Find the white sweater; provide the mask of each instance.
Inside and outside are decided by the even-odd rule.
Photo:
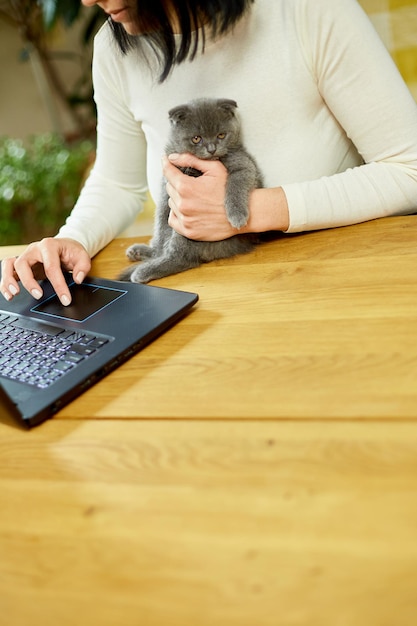
[[[216,41],[209,41],[203,54],[176,67],[167,80],[159,85],[153,59],[147,65],[136,51],[124,56],[117,49],[107,24],[96,35],[93,65],[93,77],[98,114],[96,163],[75,207],[58,236],[78,239],[93,256],[130,223],[141,209],[148,187],[156,202],[160,192],[162,171],[161,160],[169,128],[167,113],[171,107],[201,96],[231,98],[237,101],[242,122],[244,143],[260,165],[267,187],[283,186],[288,201],[291,232],[346,225],[388,215],[412,213],[417,210],[417,106],[366,15],[355,0],[255,0],[255,4],[230,34]]]

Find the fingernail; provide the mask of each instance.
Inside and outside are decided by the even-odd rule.
[[[15,286],[11,284],[10,286],[9,284],[9,289],[10,293],[14,296],[17,295],[18,291],[16,287]]]
[[[84,272],[80,271],[77,275],[76,278],[76,282],[78,283],[82,283],[85,277],[85,276]]]
[[[31,292],[32,296],[36,299],[38,300],[39,299],[42,297],[42,292],[38,289],[33,289]]]
[[[6,292],[4,293],[3,294],[4,298],[8,301],[10,301],[12,296],[8,293]]]
[[[70,303],[70,298],[66,295],[62,295],[60,298],[61,303],[65,306],[68,306]]]
[[[168,156],[169,160],[171,161],[176,160],[178,159],[180,155],[177,153],[173,153],[169,155]]]

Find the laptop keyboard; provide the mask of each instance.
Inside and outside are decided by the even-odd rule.
[[[45,323],[39,323],[30,319],[0,313],[0,374],[6,378],[26,383],[44,389],[58,380],[94,354],[109,341],[107,338],[83,331],[82,332],[64,329]]]

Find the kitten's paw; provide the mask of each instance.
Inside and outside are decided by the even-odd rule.
[[[249,218],[249,211],[248,207],[245,207],[245,202],[234,201],[230,198],[226,198],[225,207],[228,220],[234,228],[239,229],[246,225]]]
[[[152,272],[147,268],[146,264],[142,264],[144,265],[134,266],[133,270],[130,276],[130,281],[134,283],[147,283],[154,278]]]
[[[153,253],[152,247],[145,244],[134,244],[126,249],[126,255],[130,261],[138,261],[146,258],[150,258]]]
[[[246,225],[249,217],[246,213],[242,214],[242,211],[238,210],[240,211],[228,211],[227,214],[228,219],[230,223],[234,228],[239,229]]]
[[[136,264],[131,266],[124,269],[118,276],[118,280],[123,281],[137,283],[146,283],[150,281],[153,277],[145,270],[145,264]]]
[[[131,276],[137,266],[133,264],[133,266],[128,267],[121,271],[116,280],[130,282],[131,280]]]

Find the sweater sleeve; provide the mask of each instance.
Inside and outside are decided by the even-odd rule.
[[[412,213],[417,211],[417,106],[390,56],[366,15],[355,0],[305,0],[299,4],[300,10],[298,17],[305,58],[316,81],[322,98],[363,158],[364,164],[341,173],[312,181],[283,185],[290,212],[290,232],[294,232],[346,225],[390,215]]]
[[[147,187],[146,164],[146,141],[140,123],[135,120],[125,101],[124,95],[122,58],[109,35],[108,26],[104,25],[97,35],[95,41],[93,61],[93,73],[94,95],[97,107],[97,148],[95,164],[66,223],[60,230],[57,236],[75,239],[84,245],[91,256],[95,254],[131,223],[142,207],[146,197]]]

